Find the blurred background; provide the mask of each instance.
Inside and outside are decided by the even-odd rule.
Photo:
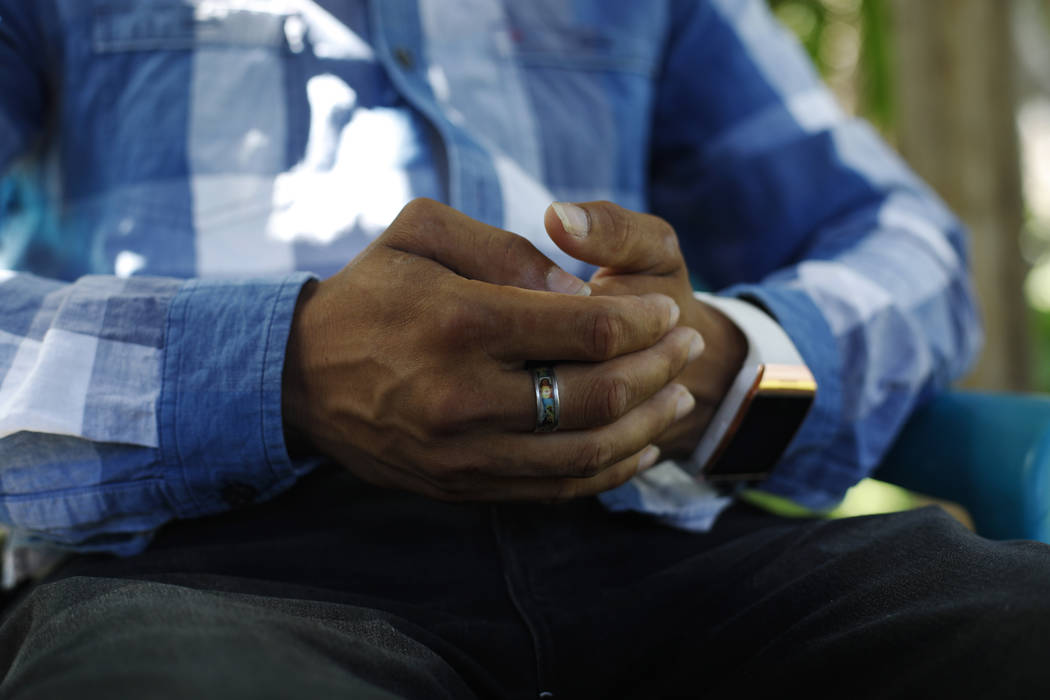
[[[973,371],[960,383],[964,388],[1013,392],[1050,392],[1050,0],[767,0],[779,19],[798,36],[846,111],[867,118],[964,221],[971,232],[972,269],[987,335],[985,351]],[[969,515],[955,504],[936,501],[869,479],[852,489],[834,515],[853,515],[906,508],[937,502],[972,527]]]
[[[982,308],[988,343],[981,361],[962,384],[967,387],[1002,391],[1050,391],[1050,0],[768,0],[780,20],[798,35],[846,110],[869,119],[970,228],[974,278]]]

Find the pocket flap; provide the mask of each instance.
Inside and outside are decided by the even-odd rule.
[[[108,2],[97,7],[93,22],[92,40],[95,51],[100,53],[149,50],[186,50],[203,45],[215,45],[281,48],[286,44],[284,25],[289,16],[287,12],[268,11],[255,9],[231,8],[226,4],[212,0],[204,0],[195,4],[173,2],[169,3]]]

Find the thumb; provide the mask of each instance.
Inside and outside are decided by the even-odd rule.
[[[652,215],[630,211],[610,202],[601,201],[575,204],[564,202],[553,202],[546,211],[544,221],[548,235],[564,251],[579,260],[622,273],[637,273],[659,275],[675,273],[683,264],[676,234],[671,226],[661,218]]]

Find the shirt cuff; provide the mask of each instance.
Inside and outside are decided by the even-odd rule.
[[[738,285],[722,292],[724,296],[734,296],[756,304],[771,314],[786,332],[816,380],[817,390],[814,402],[806,418],[775,469],[761,485],[760,489],[784,497],[811,510],[825,510],[837,504],[861,476],[829,459],[828,450],[839,428],[842,407],[841,361],[836,340],[825,318],[810,297],[801,290],[767,285]]]
[[[162,389],[159,404],[160,446],[169,496],[177,516],[184,518],[214,513],[273,497],[290,486],[310,466],[291,462],[285,445],[281,407],[281,382],[287,341],[298,296],[311,275],[300,273],[270,280],[190,280],[183,285],[170,305],[166,331]]]
[[[732,297],[718,296],[702,292],[695,292],[695,298],[719,311],[731,320],[746,337],[747,345],[746,356],[737,376],[717,408],[689,461],[691,473],[698,474],[713,461],[717,470],[718,455],[725,445],[743,437],[732,435],[743,416],[742,411],[761,380],[769,375],[775,366],[797,367],[806,365],[784,329],[771,315],[754,304]],[[766,471],[766,465],[752,465],[759,473]],[[799,372],[797,380],[812,379]],[[785,449],[786,445],[780,444],[779,449]],[[779,461],[780,453],[774,456]]]

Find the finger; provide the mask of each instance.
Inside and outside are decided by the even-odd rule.
[[[518,501],[558,502],[594,495],[618,487],[640,473],[655,465],[660,455],[660,448],[650,445],[591,478],[504,477],[487,475],[473,475],[454,481],[439,481],[391,464],[376,464],[361,475],[364,479],[378,486],[412,491],[435,499],[458,502],[477,501],[499,502]]]
[[[672,298],[661,294],[598,297],[564,296],[506,287],[487,286],[465,290],[465,303],[447,313],[463,315],[462,321],[491,358],[510,361],[603,361],[652,346],[676,325],[681,311]],[[445,327],[458,332],[456,321],[449,321]]]
[[[671,226],[661,218],[652,215],[631,211],[609,202],[600,201],[577,204],[554,202],[545,213],[545,227],[552,240],[563,250],[574,258],[605,268],[612,268],[621,272],[657,275],[674,273],[681,268],[681,255],[676,234]]]
[[[688,415],[695,406],[695,400],[685,387],[677,383],[669,385],[613,423],[596,429],[538,434],[516,434],[497,436],[476,444],[474,451],[478,463],[461,465],[471,473],[491,473],[490,465],[497,465],[500,476],[513,477],[518,476],[566,478],[586,478],[595,476],[653,443],[674,422]]]
[[[680,327],[673,330],[652,347],[601,363],[562,364],[556,367],[560,409],[559,430],[578,430],[594,428],[613,423],[661,390],[677,377],[689,363],[701,354],[704,344],[700,334],[691,328]],[[490,431],[506,431],[533,432],[537,422],[534,379],[530,370],[506,370],[489,391],[489,413],[479,417]]]
[[[568,294],[587,295],[591,292],[585,282],[563,270],[522,237],[504,230],[489,226],[439,202],[420,198],[405,206],[383,236],[384,243],[399,250],[433,259],[463,277],[498,284]]]
[[[660,448],[651,445],[594,476],[585,478],[525,478],[495,479],[470,484],[470,498],[487,501],[528,501],[561,502],[595,495],[619,487],[638,474],[654,466],[660,455]],[[452,496],[458,499],[459,495]]]
[[[515,480],[588,480],[613,469],[613,474],[591,484],[605,484],[625,480],[623,462],[641,453],[674,422],[688,416],[695,406],[695,400],[683,385],[671,384],[613,424],[599,429],[541,434],[467,437],[461,436],[420,442],[410,439],[388,451],[390,460],[365,459],[370,468],[353,470],[365,479],[380,486],[403,488],[439,498],[492,492],[491,486],[497,482],[505,484]],[[407,454],[418,453],[419,447],[425,447],[426,459],[404,459]],[[540,498],[557,498],[566,496],[566,491],[551,493],[547,491]],[[346,464],[358,457],[356,451],[344,450]]]

